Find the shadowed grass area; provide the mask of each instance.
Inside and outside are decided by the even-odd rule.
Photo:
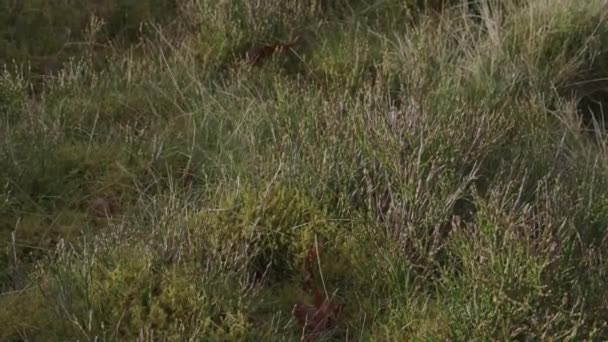
[[[602,340],[607,338],[608,163],[603,111],[608,33],[607,8],[602,0],[444,1],[150,1],[46,2],[29,0],[0,8],[0,302],[0,340],[41,340],[287,340]],[[244,60],[251,47],[277,46],[258,66]],[[279,48],[299,36],[295,46]]]

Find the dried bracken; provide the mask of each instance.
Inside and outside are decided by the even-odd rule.
[[[276,43],[268,45],[260,46],[253,47],[246,51],[245,56],[245,63],[252,65],[259,65],[269,58],[275,54],[283,54],[291,50],[299,41],[299,37],[296,38],[287,43]]]
[[[91,210],[96,217],[101,218],[109,218],[115,214],[115,208],[110,201],[106,199],[101,197],[96,197],[91,203]]]
[[[328,295],[315,286],[314,281],[314,266],[318,258],[318,249],[311,248],[304,262],[304,271],[305,275],[304,286],[304,290],[310,293],[313,297],[312,305],[299,302],[295,305],[292,313],[300,325],[303,329],[303,337],[305,341],[316,341],[325,333],[331,329],[336,325],[339,315],[342,309],[342,305],[337,302],[335,293]]]
[[[294,307],[293,314],[301,326],[304,330],[304,338],[308,341],[314,341],[321,337],[323,333],[324,333],[335,327],[338,317],[342,307],[336,300],[335,294],[328,296],[324,295],[319,289],[316,289],[313,297],[313,305],[309,305],[301,303],[297,303]]]

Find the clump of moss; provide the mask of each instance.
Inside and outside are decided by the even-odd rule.
[[[283,185],[274,185],[266,189],[261,189],[237,192],[230,194],[223,199],[220,209],[203,211],[200,232],[204,235],[211,251],[246,261],[248,270],[255,274],[277,280],[297,272],[301,261],[315,242],[315,237],[322,241],[336,234],[336,227],[315,204],[313,200],[300,191]]]
[[[123,338],[135,338],[138,331],[155,331],[169,337],[177,338],[181,336],[195,334],[195,328],[200,329],[202,335],[211,336],[240,338],[248,326],[243,303],[238,297],[228,298],[239,292],[227,284],[209,284],[216,280],[203,279],[203,275],[188,267],[165,270],[155,270],[149,263],[121,259],[113,268],[101,273],[94,287],[96,301],[94,305],[100,310],[99,318],[107,321],[107,326],[116,325]],[[113,301],[114,305],[107,305],[107,300]]]
[[[203,337],[213,340],[239,340],[245,336],[251,324],[248,317],[250,296],[244,282],[238,280],[238,275],[224,270],[216,264],[205,267],[195,264],[165,265],[160,263],[154,252],[138,244],[83,252],[83,259],[74,258],[75,253],[67,253],[57,260],[49,271],[44,273],[41,291],[45,300],[39,304],[41,310],[56,311],[61,317],[51,316],[45,321],[35,315],[30,323],[27,316],[21,316],[26,321],[22,325],[26,332],[42,326],[49,330],[46,335],[74,336],[87,339],[108,339],[132,340],[142,336],[154,336],[163,340],[178,340],[186,336],[193,338]],[[44,322],[63,320],[67,325],[49,325]]]
[[[4,293],[0,298],[0,340],[5,341],[40,340],[59,340],[74,336],[69,334],[68,323],[57,316],[57,312],[50,304],[48,300],[38,288],[33,287],[18,291]]]

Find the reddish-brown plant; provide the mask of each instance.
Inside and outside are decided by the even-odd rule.
[[[100,197],[96,197],[91,203],[91,209],[93,213],[96,217],[102,218],[106,218],[111,216],[115,213],[115,209],[111,202],[107,199]]]
[[[245,60],[248,64],[255,65],[260,65],[264,61],[272,56],[273,54],[278,53],[282,54],[288,52],[294,46],[298,43],[299,37],[287,43],[276,43],[268,45],[252,47],[245,54]]]
[[[318,259],[318,249],[311,247],[304,261],[304,290],[312,294],[312,305],[299,302],[295,305],[292,313],[300,325],[303,329],[304,337],[305,341],[314,341],[320,338],[326,332],[335,327],[342,305],[337,302],[335,294],[330,295],[320,290],[314,283],[314,266]]]

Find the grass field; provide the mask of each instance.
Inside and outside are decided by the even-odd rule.
[[[608,3],[603,0],[480,0],[469,3],[459,0],[264,0],[141,0],[60,1],[26,0],[0,3],[0,209],[0,341],[465,341],[538,340],[599,341],[608,339],[608,145],[601,105],[608,104]],[[296,44],[249,63],[253,48],[296,40]]]

